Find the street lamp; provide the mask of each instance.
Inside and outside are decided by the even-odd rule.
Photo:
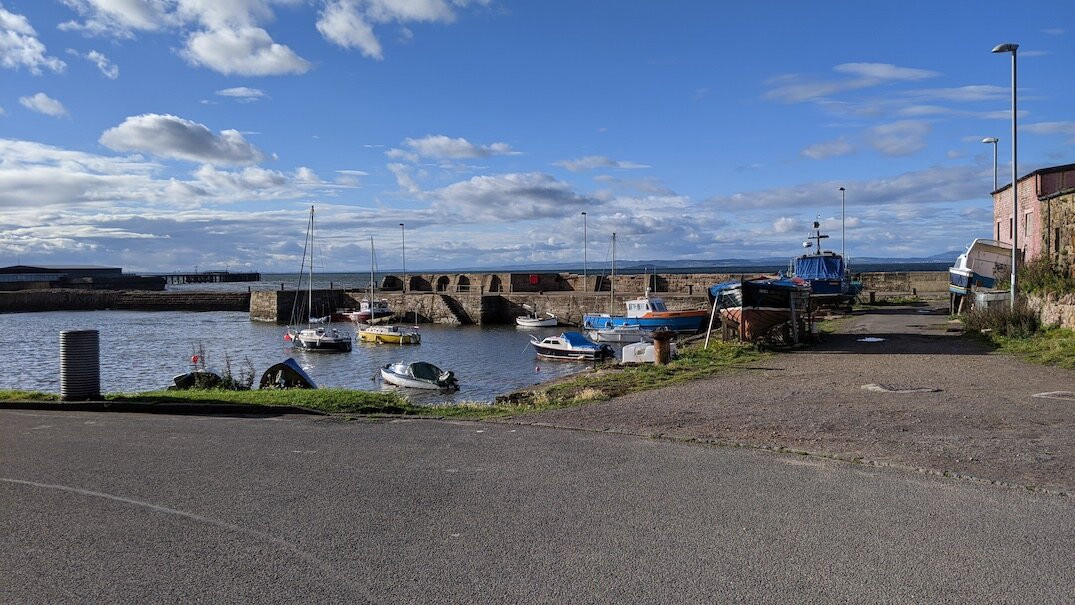
[[[997,144],[999,139],[995,137],[987,137],[982,140],[983,144],[993,144],[993,191],[997,191]]]
[[[1016,54],[1019,44],[1006,43],[997,45],[991,52],[996,53],[1011,53],[1011,134],[1012,140],[1011,167],[1012,217],[1012,252],[1010,294],[1010,301],[1011,309],[1015,308],[1017,293],[1017,266],[1018,232],[1017,149],[1017,104],[1016,100],[1017,88],[1017,67]]]
[[[845,188],[840,186],[839,190],[841,193],[841,257],[844,257],[844,261],[846,265],[845,228]]]
[[[403,280],[403,287],[402,291],[405,293],[407,289],[407,282],[408,282],[406,269],[405,254],[405,228],[404,223],[398,223],[401,228],[402,246],[402,267],[404,279]]]
[[[584,287],[588,287],[587,264],[587,212],[581,212],[584,222]]]

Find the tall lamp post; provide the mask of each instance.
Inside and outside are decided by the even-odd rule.
[[[405,226],[403,222],[398,225],[401,227],[402,249],[402,266],[404,278],[403,281],[403,292],[405,293],[408,285],[408,281],[406,269],[405,252]]]
[[[587,255],[587,212],[581,212],[584,222],[584,287],[588,288],[587,263],[588,262]]]
[[[1012,140],[1011,175],[1012,210],[1012,252],[1010,294],[1010,308],[1015,309],[1017,294],[1017,265],[1018,243],[1018,220],[1017,145],[1017,68],[1016,53],[1019,45],[1012,43],[998,44],[991,52],[996,53],[1011,53],[1011,136]]]
[[[997,191],[997,182],[998,178],[997,173],[997,144],[999,139],[995,137],[987,137],[982,140],[983,144],[993,144],[993,191]]]
[[[845,227],[845,188],[840,186],[839,190],[841,193],[841,256],[844,257],[844,262],[846,265]]]

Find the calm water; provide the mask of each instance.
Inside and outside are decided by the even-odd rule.
[[[220,369],[228,355],[236,377],[248,358],[253,365],[257,381],[267,367],[292,355],[320,386],[376,390],[396,388],[382,384],[378,369],[388,362],[423,360],[455,372],[462,388],[453,396],[407,389],[402,391],[415,402],[464,401],[490,401],[497,395],[585,369],[584,363],[538,361],[529,342],[531,332],[540,338],[562,331],[556,328],[523,330],[510,326],[462,327],[422,324],[422,345],[413,346],[356,343],[352,353],[311,353],[293,349],[283,340],[284,326],[250,321],[246,312],[216,312],[66,311],[1,315],[5,329],[0,332],[0,350],[6,351],[6,370],[0,374],[0,388],[59,392],[59,331],[96,328],[100,333],[102,390],[106,392],[140,391],[166,387],[173,376],[188,371],[193,347],[203,345],[210,369]]]

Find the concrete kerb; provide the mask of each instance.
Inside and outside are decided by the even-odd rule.
[[[249,404],[181,402],[131,402],[85,401],[60,402],[46,401],[0,401],[0,409],[46,411],[114,412],[184,415],[248,415],[275,416],[289,414],[328,415],[324,412],[296,406],[270,406]]]

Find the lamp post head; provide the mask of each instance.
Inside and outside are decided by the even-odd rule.
[[[1020,45],[1012,43],[1006,43],[1004,44],[1000,44],[993,48],[991,52],[994,53],[1012,52],[1014,54]]]
[[[989,137],[982,139],[981,143],[988,144],[996,144],[999,140],[998,138],[994,137]]]
[[[844,190],[845,192],[845,188],[843,187],[839,187],[839,191],[843,192]]]

